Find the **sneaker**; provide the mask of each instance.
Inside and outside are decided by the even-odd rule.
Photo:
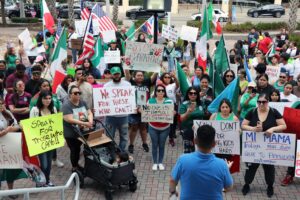
[[[165,168],[163,164],[161,163],[157,166],[160,168],[158,169],[162,171],[165,170]]]
[[[144,143],[142,146],[144,151],[147,152],[149,152],[149,148],[148,144]]]
[[[152,169],[153,171],[157,171],[158,169],[158,165],[157,164],[153,164]]]
[[[134,150],[134,145],[129,145],[128,148],[128,152],[132,154],[133,154]]]
[[[45,185],[47,185],[47,187],[54,187],[55,185],[51,182],[49,182]]]
[[[245,184],[242,189],[242,192],[244,196],[248,194],[247,193],[250,191],[250,187],[249,184]]]
[[[52,165],[55,165],[60,168],[64,167],[64,163],[57,159],[52,161]]]
[[[270,199],[272,197],[274,193],[273,186],[268,186],[267,191],[267,195]]]
[[[281,181],[281,186],[287,186],[293,182],[293,176],[289,175],[284,176],[286,177]]]
[[[173,148],[175,145],[175,143],[173,138],[171,138],[169,139],[169,143]]]

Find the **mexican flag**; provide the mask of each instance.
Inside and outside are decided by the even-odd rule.
[[[102,39],[99,37],[97,40],[97,41],[94,47],[94,54],[91,58],[91,63],[92,61],[93,67],[94,67],[98,69],[99,69],[100,73],[103,74],[106,66],[104,60],[104,53],[102,45]]]
[[[54,76],[56,70],[63,72],[65,71],[61,66],[61,62],[67,58],[67,32],[65,27],[64,27],[59,39],[52,55],[51,60],[51,65],[50,69],[51,71],[51,75]]]
[[[131,27],[130,27],[126,33],[126,35],[128,38],[128,40],[134,40],[135,25],[134,22]]]
[[[186,93],[189,87],[188,81],[187,77],[180,64],[176,60],[177,70],[177,74],[180,90],[182,94],[182,96],[186,97]]]
[[[270,57],[272,57],[276,54],[275,45],[273,44],[266,55],[267,59],[265,60],[267,60],[267,64],[270,65],[271,63]]]
[[[49,32],[53,34],[54,32],[53,25],[54,27],[55,23],[53,17],[50,12],[47,5],[45,0],[42,0],[41,5],[41,13],[43,17],[43,24],[49,31]]]
[[[219,35],[222,34],[222,28],[220,22],[219,22],[217,17],[215,16],[213,12],[214,12],[214,8],[213,7],[212,2],[210,2],[208,7],[207,9],[208,13],[208,17],[209,21],[212,21],[213,25],[214,23],[216,33]]]
[[[202,30],[200,35],[200,39],[196,44],[197,54],[198,62],[198,66],[202,66],[204,70],[205,72],[206,70],[207,62],[206,64],[207,58],[207,39],[208,41],[211,37],[212,39],[212,33],[210,29],[209,23],[207,15],[207,10],[205,5],[203,18],[202,25]]]
[[[223,34],[222,35],[220,39],[219,43],[215,52],[215,57],[214,55],[216,71],[219,73],[217,74],[223,74],[229,67],[229,63],[227,53],[227,51],[225,47],[225,42]]]

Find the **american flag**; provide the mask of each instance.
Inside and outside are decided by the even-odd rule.
[[[144,24],[141,29],[141,30],[149,35],[152,35],[153,37],[154,33],[154,16],[151,16]]]
[[[57,43],[60,37],[62,31],[61,20],[62,19],[58,19],[57,29],[56,32],[55,43]]]
[[[83,6],[85,5],[84,4],[85,0],[80,0],[81,15],[81,19],[84,20],[88,20],[89,18],[90,12],[88,8]]]
[[[102,6],[98,3],[93,7],[92,12],[92,18],[97,20],[99,24],[99,28],[100,32],[105,31],[112,30],[117,31],[117,28],[110,18],[106,15],[102,8]]]
[[[92,18],[89,18],[87,26],[89,27],[86,33],[85,34],[83,45],[83,52],[80,56],[75,65],[81,65],[86,58],[90,58],[92,57],[94,53],[94,49],[95,41],[93,35],[93,27]]]

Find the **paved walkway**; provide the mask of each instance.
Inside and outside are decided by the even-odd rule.
[[[114,199],[123,200],[167,200],[168,196],[169,178],[171,169],[182,152],[182,141],[180,135],[176,142],[176,146],[172,147],[166,143],[166,154],[164,162],[166,167],[166,171],[157,171],[153,172],[151,169],[152,165],[151,157],[151,153],[144,153],[141,146],[140,138],[137,138],[134,155],[136,166],[136,173],[139,181],[137,189],[135,193],[131,193],[125,188],[119,190],[114,193]],[[264,180],[264,175],[261,167],[259,168],[249,194],[245,197],[242,195],[241,190],[243,183],[243,179],[245,168],[243,163],[241,163],[242,168],[241,172],[233,175],[234,183],[234,189],[224,194],[224,199],[227,200],[252,199],[268,199],[266,193],[266,186]],[[274,189],[275,194],[272,199],[285,200],[300,199],[300,181],[297,179],[293,185],[285,187],[280,186],[280,179],[284,177],[286,168],[282,167],[276,167],[276,179]],[[69,159],[69,150],[66,146],[58,150],[59,159],[63,161],[65,164],[64,168],[53,167],[51,178],[56,185],[63,185],[68,179],[71,173],[71,167]],[[85,187],[80,192],[80,199],[85,200],[100,200],[105,199],[103,187],[91,179],[86,177],[85,182]],[[31,199],[48,200],[52,200],[59,199],[59,193],[55,193],[32,194]],[[34,187],[35,184],[29,180],[24,179],[15,182],[15,188]],[[73,199],[75,187],[74,187],[66,191],[66,199]],[[5,186],[1,189],[6,189],[6,184],[1,184]]]

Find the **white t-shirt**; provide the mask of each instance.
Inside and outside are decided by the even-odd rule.
[[[290,102],[294,102],[298,100],[298,97],[293,94],[287,95],[289,96],[284,95],[284,93],[282,92],[280,92],[280,99],[282,100],[286,100]]]
[[[294,76],[294,66],[293,65],[288,63],[285,65],[282,63],[280,63],[279,66],[281,68],[287,69],[285,70],[289,72],[289,76]]]
[[[297,81],[297,77],[300,73],[300,60],[298,57],[295,61],[294,59],[294,75],[293,79],[296,81]]]

